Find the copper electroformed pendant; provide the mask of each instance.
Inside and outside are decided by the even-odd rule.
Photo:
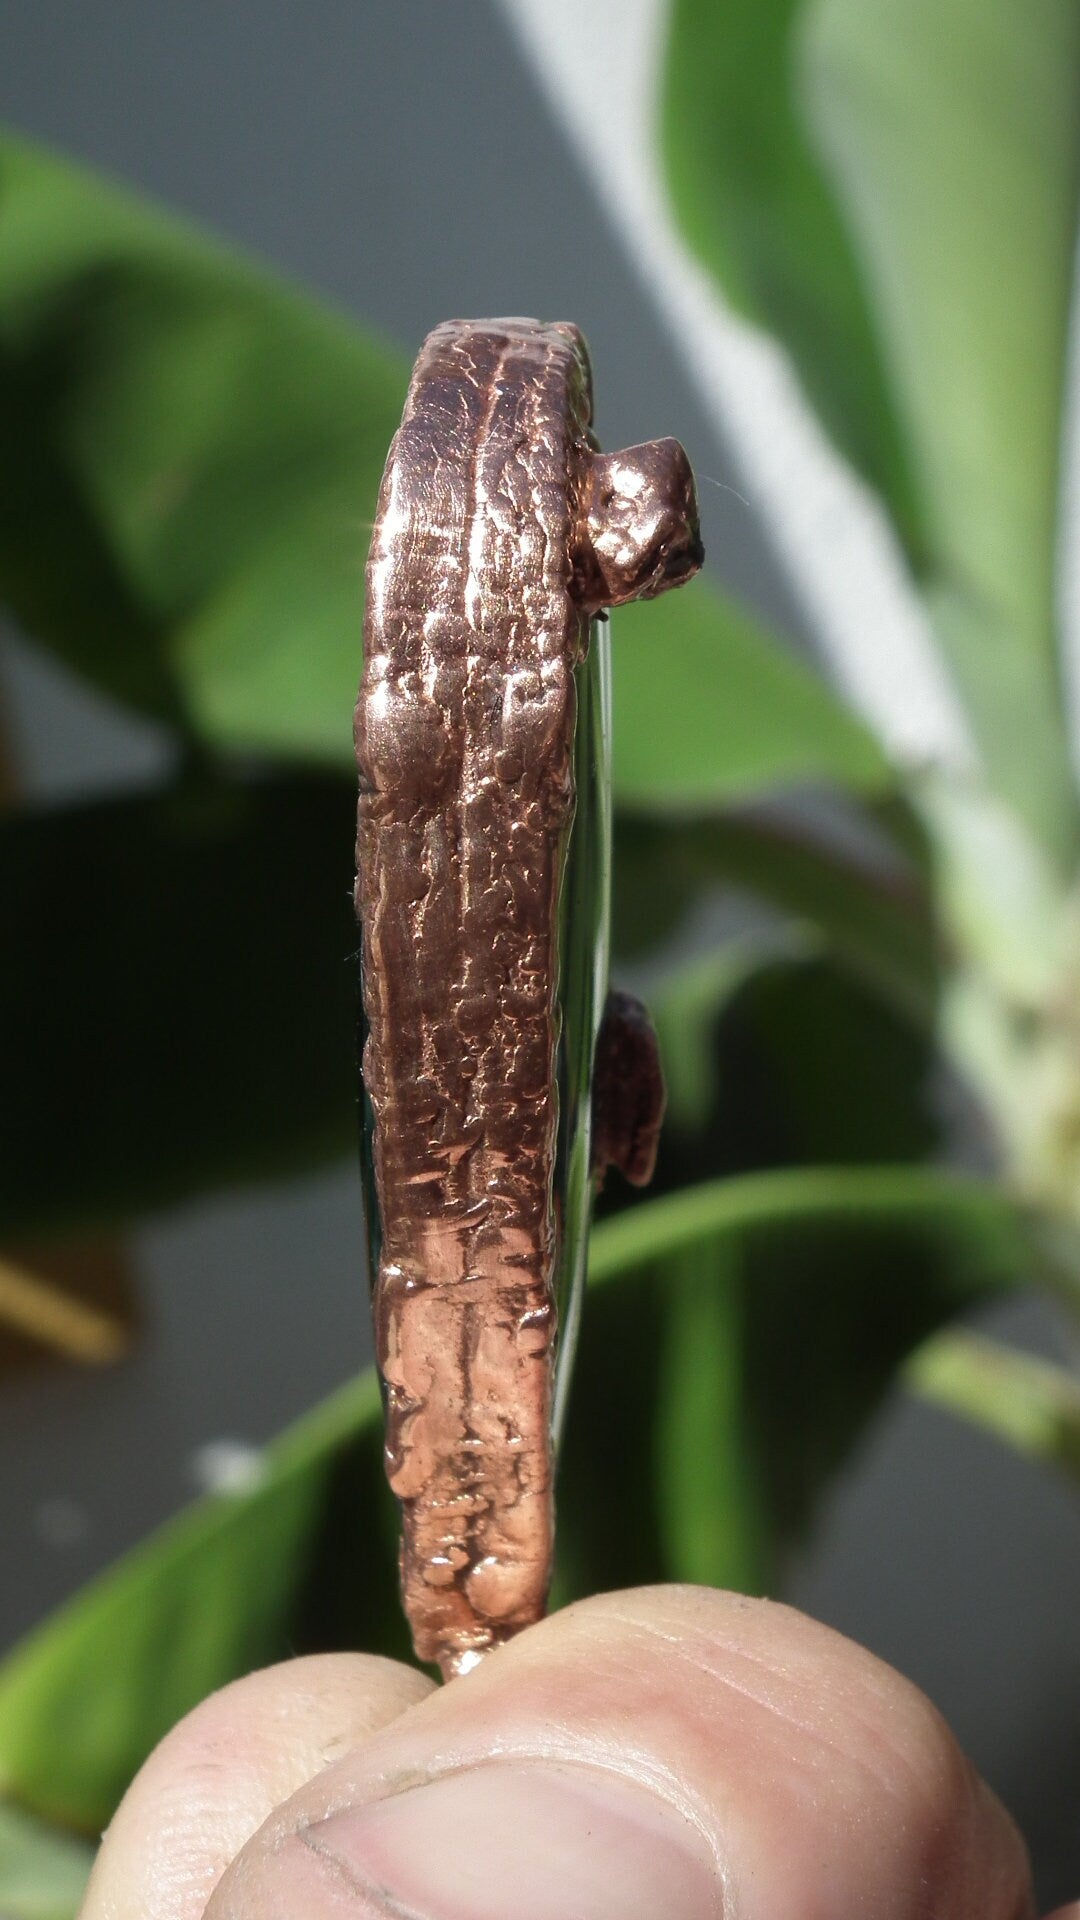
[[[386,1391],[388,1476],[403,1510],[402,1592],[418,1656],[456,1674],[544,1612],[552,1557],[556,1344],[562,1387],[581,1282],[595,1169],[612,1160],[639,1182],[650,1176],[664,1094],[653,1039],[640,1008],[615,995],[600,1036],[606,986],[609,780],[606,628],[592,625],[601,608],[656,594],[694,574],[702,560],[692,476],[683,449],[670,439],[603,456],[591,436],[591,376],[584,340],[573,326],[516,319],[442,324],[423,343],[385,471],[368,565],[364,676],[355,718],[360,782],[357,905],[363,927],[364,1077],[373,1190],[368,1192],[377,1354]]]

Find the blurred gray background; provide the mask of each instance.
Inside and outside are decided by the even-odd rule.
[[[528,313],[577,319],[589,338],[597,371],[600,434],[611,445],[669,432],[684,439],[698,472],[723,484],[701,488],[710,565],[798,643],[806,638],[763,531],[741,498],[730,452],[710,434],[643,288],[625,262],[494,6],[483,0],[311,0],[302,9],[278,0],[39,1],[6,11],[0,109],[11,122],[190,214],[334,299],[412,356],[428,327],[451,314]],[[107,1372],[43,1369],[5,1384],[0,1407],[0,1644],[6,1645],[98,1568],[316,1400],[369,1355],[358,1180],[351,1163],[317,1179],[203,1205],[150,1222],[134,1245],[146,1326],[132,1358]],[[932,1694],[1030,1836],[1046,1903],[1080,1891],[1080,1503],[1045,1475],[973,1432],[896,1394],[835,1492],[816,1541],[791,1571],[788,1596],[891,1659]],[[25,796],[40,801],[147,782],[167,765],[169,747],[4,635],[0,687]],[[1037,1350],[1055,1350],[1058,1331],[1030,1307],[996,1311],[994,1328]]]

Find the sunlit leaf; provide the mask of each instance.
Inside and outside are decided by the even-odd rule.
[[[806,107],[866,273],[891,381],[924,506],[930,563],[942,612],[939,623],[995,775],[1020,809],[1046,811],[1056,798],[1050,781],[1065,778],[1053,617],[1061,405],[1080,174],[1080,10],[1073,0],[912,0],[807,0],[801,67]]]
[[[870,791],[887,789],[894,777],[872,737],[805,662],[761,628],[751,616],[700,579],[678,593],[621,611],[614,631],[614,785],[617,802],[668,810],[756,798],[771,790],[817,782]]]
[[[1060,864],[1075,853],[1077,822],[1060,702],[1053,619],[1061,403],[1080,172],[1080,15],[1073,0],[1036,0],[1034,7],[956,0],[676,0],[667,74],[665,141],[676,207],[683,226],[731,299],[772,331],[795,359],[810,398],[838,445],[882,492],[925,590],[936,629],[961,688],[993,783],[1025,817]]]
[[[85,675],[161,716],[186,719],[210,744],[350,761],[349,719],[359,670],[362,570],[379,473],[403,401],[404,369],[343,319],[101,181],[10,138],[0,146],[0,427],[0,497],[8,504],[0,553],[0,591],[31,634],[52,644]],[[622,621],[616,667],[616,782],[622,794],[661,805],[758,794],[770,785],[821,779],[878,788],[889,778],[877,747],[809,669],[702,584],[656,608],[636,609]]]
[[[793,42],[804,0],[676,0],[672,8],[663,103],[663,146],[675,210],[689,240],[736,309],[780,338],[793,358],[811,400],[841,450],[889,500],[911,545],[918,546],[918,509],[858,260],[801,116],[792,88]]]
[[[88,679],[155,715],[183,723],[218,745],[249,746],[349,763],[351,710],[359,671],[363,558],[385,453],[402,408],[404,364],[343,317],[95,175],[8,134],[0,140],[0,596],[31,637],[46,642]]]

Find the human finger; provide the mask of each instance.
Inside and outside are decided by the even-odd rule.
[[[389,1915],[432,1920],[649,1920],[806,1920],[806,1915],[856,1915],[865,1920],[1027,1920],[1033,1910],[1025,1850],[1009,1818],[964,1758],[939,1715],[914,1687],[859,1647],[785,1607],[702,1589],[662,1588],[605,1596],[566,1609],[489,1656],[478,1669],[414,1706],[361,1749],[325,1769],[274,1813],[221,1879],[206,1920],[369,1920]]]
[[[399,1663],[374,1657],[342,1654],[302,1658],[253,1674],[211,1696],[169,1732],[143,1767],[110,1824],[91,1877],[79,1920],[200,1920],[213,1889],[229,1862],[274,1809],[314,1774],[353,1750],[431,1690],[431,1681]]]

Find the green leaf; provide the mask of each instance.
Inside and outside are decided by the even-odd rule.
[[[854,846],[795,803],[762,814],[746,810],[670,822],[622,810],[616,817],[613,938],[616,955],[636,952],[662,940],[703,891],[721,887],[757,897],[782,910],[794,927],[818,932],[839,961],[916,1024],[927,1025],[934,1016],[938,974],[944,957],[935,927],[929,894],[917,871],[883,839],[866,841],[865,824],[857,820]]]
[[[333,314],[100,182],[9,138],[0,150],[0,447],[8,537],[0,546],[0,588],[30,633],[55,645],[74,666],[115,693],[168,718],[182,713],[211,744],[346,760],[358,668],[362,557],[384,454],[400,413],[405,370]],[[621,636],[616,674],[617,782],[622,794],[662,805],[754,794],[771,785],[826,778],[861,787],[885,785],[888,771],[870,738],[809,670],[703,585],[661,608],[636,610]],[[658,660],[666,697],[655,699]]]
[[[993,780],[1059,854],[1072,851],[1076,828],[1055,657],[1054,590],[1060,426],[1080,173],[1080,8],[1071,0],[895,0],[807,0],[799,71],[805,105],[865,273],[924,511],[928,568],[938,629],[970,708]]]
[[[1070,897],[1063,893],[1052,863],[1015,813],[981,787],[930,772],[917,783],[921,807],[934,836],[936,893],[942,921],[965,965],[991,983],[1006,1005],[1038,1017],[1060,992],[1060,981],[1069,969],[1073,936]]]
[[[737,1245],[731,1238],[721,1236],[669,1256],[664,1266],[668,1295],[664,1317],[656,1421],[656,1478],[662,1496],[659,1505],[660,1541],[668,1578],[750,1592],[762,1591],[767,1583],[770,1555],[769,1523],[750,1440],[744,1358],[745,1308]]]
[[[620,1244],[607,1239],[622,1219],[600,1225],[594,1236],[590,1286],[578,1346],[573,1387],[559,1465],[556,1573],[551,1603],[558,1606],[586,1594],[695,1575],[763,1592],[771,1583],[775,1546],[771,1513],[761,1484],[756,1439],[746,1423],[745,1347],[737,1335],[745,1310],[739,1233],[696,1236],[668,1252],[666,1233]],[[692,1377],[682,1378],[682,1366],[693,1340],[695,1314],[702,1317]],[[707,1424],[697,1433],[693,1422],[707,1410]],[[648,1211],[658,1203],[648,1202],[630,1212]]]
[[[358,940],[351,904],[355,802],[350,785],[326,775],[290,773],[267,779],[201,775],[156,793],[8,816],[0,824],[0,885],[8,931],[0,947],[0,1054],[4,1061],[5,1097],[0,1125],[0,1234],[6,1240],[122,1218],[218,1185],[308,1166],[355,1144],[355,956]]]
[[[898,1014],[887,1001],[820,955],[757,972],[726,1015],[720,1030],[718,1074],[722,1098],[712,1131],[724,1137],[739,1166],[788,1164],[854,1166],[918,1163],[942,1157],[948,1148],[938,1054],[933,1033]]]
[[[883,791],[895,780],[878,745],[812,669],[759,626],[752,617],[700,579],[678,593],[636,606],[618,617],[613,644],[614,688],[614,791],[619,804],[667,810],[750,800],[776,788],[827,782],[861,791]]]
[[[710,1182],[636,1204],[594,1229],[589,1280],[596,1285],[717,1235],[734,1234],[766,1240],[798,1232],[909,1224],[932,1235],[955,1263],[953,1305],[958,1307],[978,1297],[983,1290],[1010,1286],[1026,1273],[1031,1256],[1021,1216],[1009,1199],[992,1184],[969,1176],[918,1166],[914,1167],[778,1169]]]
[[[371,1470],[369,1499],[381,1464],[381,1416],[377,1382],[371,1372],[327,1401],[266,1450],[260,1480],[252,1492],[202,1500],[148,1540],[31,1634],[0,1666],[0,1790],[46,1817],[89,1832],[100,1831],[139,1765],[167,1729],[204,1696],[231,1678],[293,1650],[289,1626],[315,1538],[335,1456],[352,1436],[364,1437]],[[374,1650],[381,1650],[374,1621],[396,1616],[396,1569],[392,1540],[370,1512],[353,1516],[367,1546],[364,1599],[357,1607],[356,1630],[368,1629]]]
[[[1061,1470],[1074,1482],[1080,1479],[1080,1386],[1065,1368],[1016,1350],[969,1330],[946,1330],[911,1355],[903,1374],[906,1384],[927,1401],[983,1427],[1015,1451]]]
[[[359,669],[362,560],[385,451],[400,414],[406,371],[335,314],[103,183],[9,137],[0,147],[0,486],[7,532],[0,540],[0,591],[29,631],[112,692],[166,718],[183,716],[209,744],[349,761],[349,721]],[[769,786],[825,779],[859,787],[884,787],[889,775],[877,747],[810,670],[704,585],[657,608],[636,609],[621,629],[616,669],[617,783],[622,794],[660,806],[759,793]]]
[[[363,557],[386,448],[400,417],[407,373],[401,361],[336,313],[106,182],[8,134],[0,140],[0,596],[31,636],[49,644],[83,676],[151,714],[187,724],[212,743],[350,761],[350,718],[359,671]]]
[[[932,944],[914,915],[915,893],[893,897],[879,872],[885,908],[876,927],[873,895],[864,921],[832,929],[734,888],[688,886],[678,930],[630,978],[649,1006],[660,1046],[668,1100],[658,1179],[683,1183],[707,1173],[781,1161],[921,1159],[941,1145],[926,1092],[934,1054]],[[695,854],[716,854],[706,826],[695,848],[696,829],[669,835],[649,822],[635,844],[638,896],[648,896],[650,871],[662,873],[669,884],[692,871]],[[913,936],[906,950],[899,930],[927,937],[921,954]],[[905,926],[900,907],[911,909],[914,923]]]
[[[800,1521],[906,1353],[964,1303],[1023,1278],[1028,1254],[1022,1224],[1003,1196],[981,1183],[924,1169],[810,1170],[721,1181],[642,1204],[597,1228],[590,1295],[560,1485],[560,1593],[566,1594],[690,1573],[766,1585],[775,1544]],[[208,1692],[256,1665],[303,1649],[354,1644],[396,1656],[402,1652],[393,1503],[382,1479],[382,1431],[377,1383],[370,1373],[323,1404],[267,1449],[253,1490],[198,1502],[64,1607],[0,1663],[0,1790],[39,1815],[96,1832],[157,1739]]]
[[[1033,9],[998,0],[827,0],[675,0],[666,84],[663,137],[676,210],[688,237],[734,304],[778,336],[791,354],[813,403],[839,447],[881,492],[925,589],[937,631],[965,697],[992,782],[1025,817],[1060,864],[1075,852],[1077,818],[1055,662],[1053,607],[1060,423],[1080,169],[1080,13],[1074,0],[1036,0]]]
[[[740,1564],[765,1585],[778,1552],[806,1523],[822,1490],[876,1408],[902,1359],[946,1320],[976,1301],[1029,1279],[1034,1265],[1024,1219],[1006,1197],[987,1183],[923,1167],[788,1169],[715,1181],[635,1205],[598,1226],[563,1468],[559,1539],[565,1593],[674,1576],[671,1553],[679,1564]],[[702,1317],[702,1343],[715,1354],[717,1404],[707,1433],[728,1457],[696,1464],[688,1422],[668,1398],[678,1386],[671,1359],[686,1357],[692,1334],[685,1317],[696,1270],[701,1287],[712,1277],[722,1292]],[[686,1383],[700,1404],[708,1385],[692,1369]],[[721,1326],[738,1345],[737,1356],[718,1353]],[[673,1539],[672,1512],[688,1530]]]
[[[7,1920],[75,1920],[93,1859],[93,1848],[68,1834],[54,1829],[10,1805],[0,1802],[0,1914]]]
[[[766,967],[805,956],[814,950],[814,936],[778,917],[772,921],[747,925],[725,936],[712,949],[671,962],[647,991],[648,1005],[659,1044],[667,1095],[666,1120],[685,1133],[705,1127],[716,1098],[714,1031],[722,1012],[755,974]]]
[[[672,8],[663,103],[662,134],[669,186],[684,234],[737,310],[781,339],[790,353],[812,403],[840,449],[889,501],[911,548],[920,547],[919,513],[859,263],[798,110],[792,85],[793,39],[804,0],[676,0]]]

